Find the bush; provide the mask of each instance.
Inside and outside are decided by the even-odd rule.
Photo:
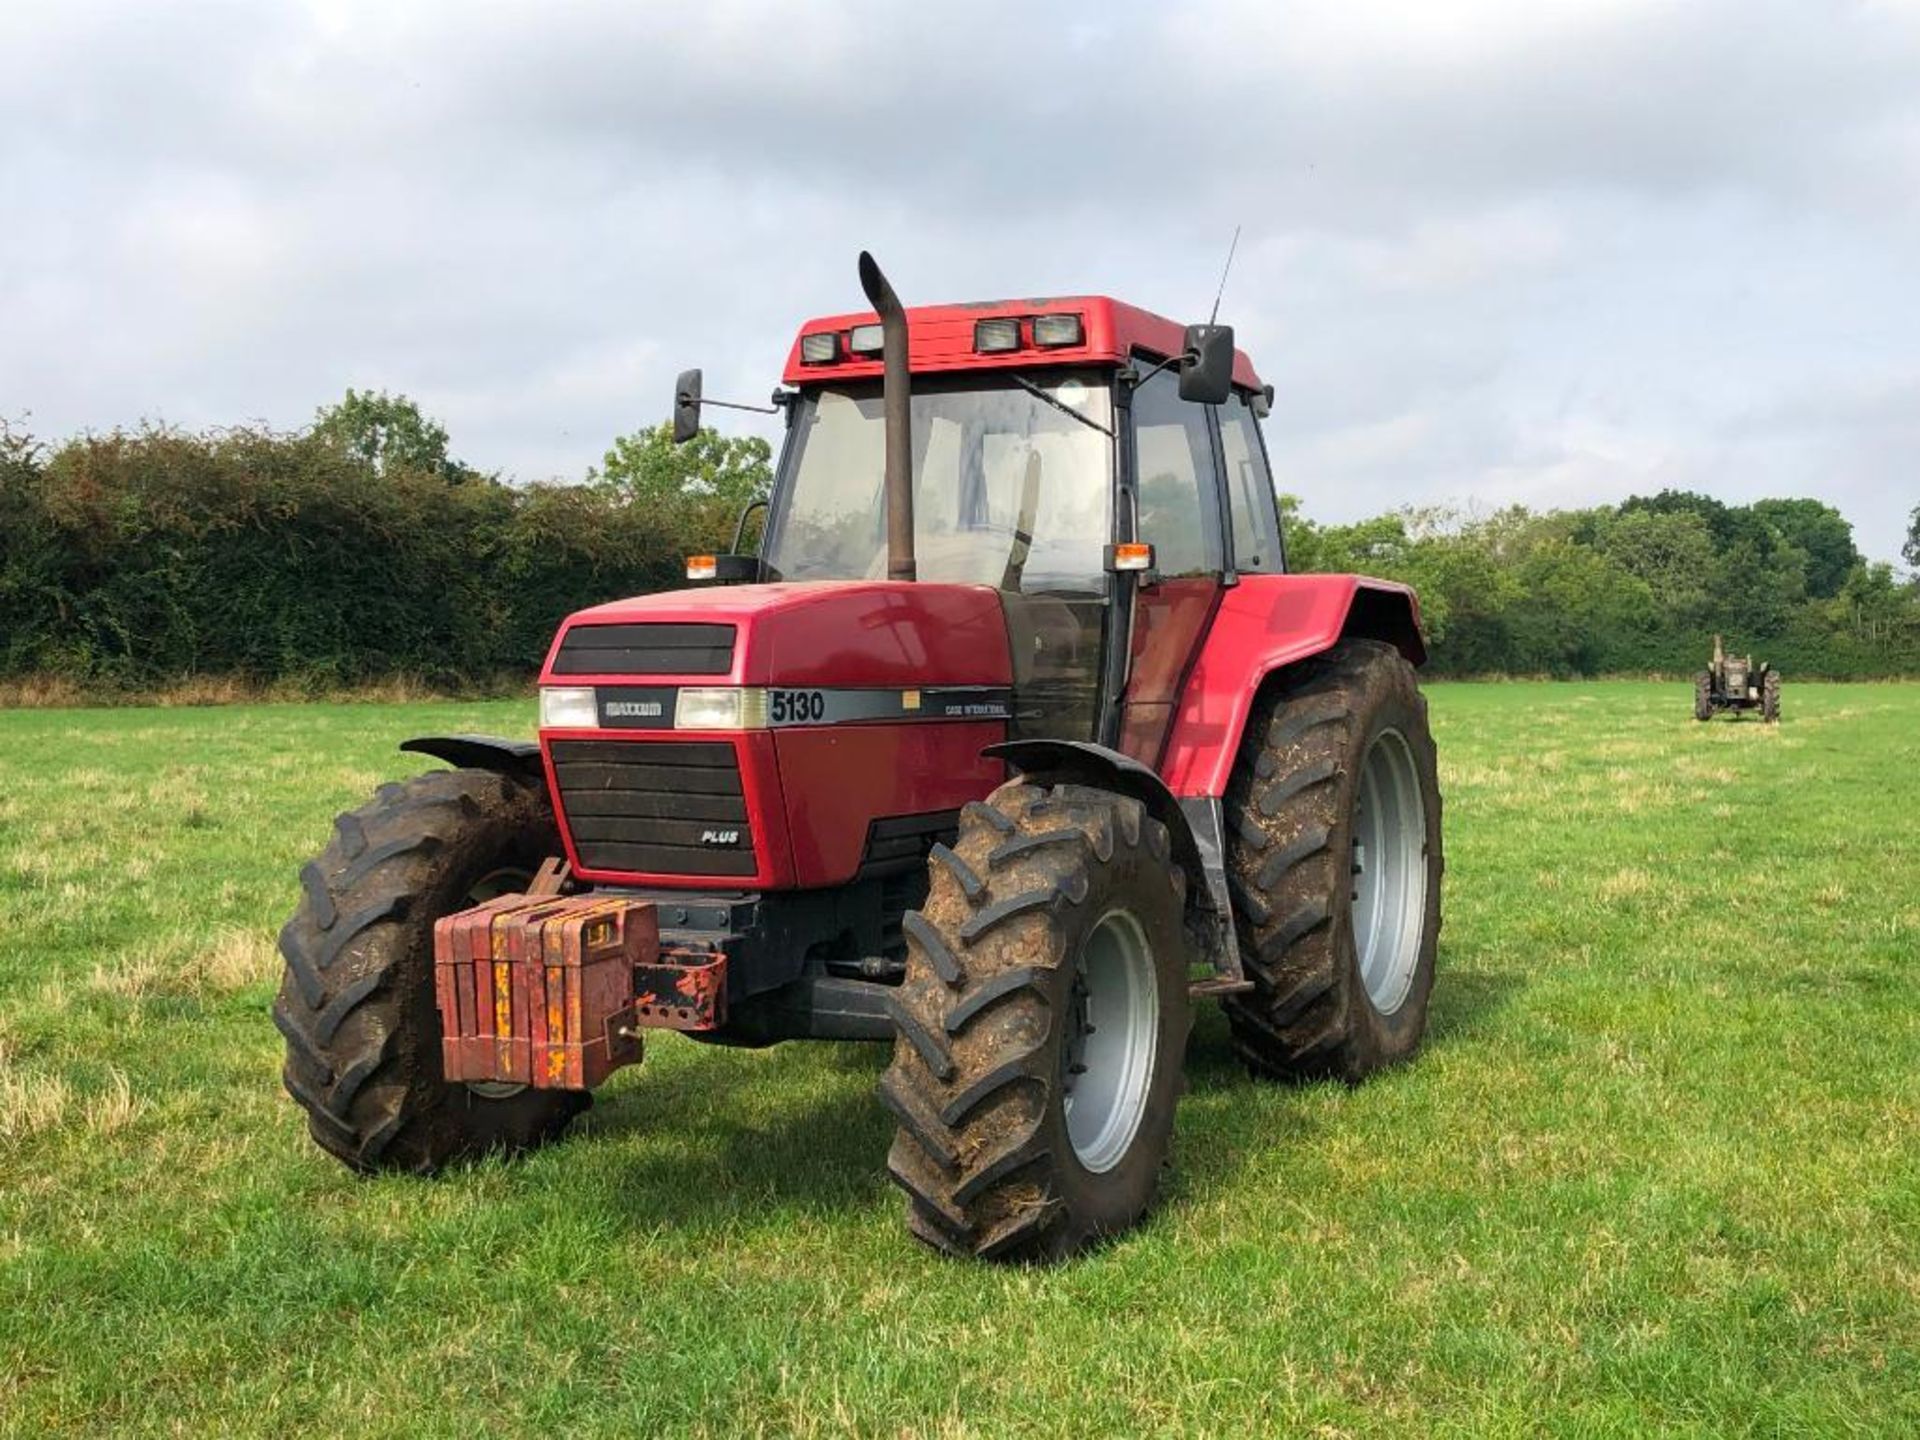
[[[604,489],[559,486],[511,487],[492,478],[368,461],[319,436],[240,429],[205,435],[152,429],[70,441],[49,456],[16,434],[0,450],[0,502],[10,518],[0,547],[0,675],[57,675],[98,687],[145,687],[206,674],[346,686],[400,674],[455,688],[504,670],[524,673],[537,666],[561,617],[586,605],[662,586],[678,577],[683,546],[647,508]]]
[[[726,546],[742,502],[765,493],[770,470],[766,443],[750,437],[671,447],[662,429],[620,438],[584,484],[508,485],[448,457],[444,433],[403,397],[350,394],[306,431],[288,434],[243,428],[196,435],[162,427],[74,439],[51,450],[0,423],[0,682],[218,694],[224,684],[314,691],[406,678],[461,689],[533,672],[563,617],[590,604],[680,584],[684,554]],[[1406,581],[1418,588],[1437,674],[1687,673],[1702,666],[1715,634],[1796,676],[1854,678],[1920,674],[1920,587],[1860,558],[1838,512],[1810,500],[1732,507],[1691,494],[1665,494],[1615,507],[1536,514],[1517,507],[1474,519],[1443,511],[1403,511],[1352,525],[1316,526],[1286,497],[1289,563],[1299,570],[1353,570]]]

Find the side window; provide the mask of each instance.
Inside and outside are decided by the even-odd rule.
[[[1278,573],[1282,568],[1275,495],[1257,429],[1257,420],[1245,397],[1237,393],[1218,411],[1228,490],[1235,570],[1253,573]]]
[[[1139,538],[1154,545],[1157,571],[1168,578],[1221,570],[1214,466],[1204,407],[1179,399],[1175,372],[1163,369],[1136,390],[1131,400],[1138,492]]]

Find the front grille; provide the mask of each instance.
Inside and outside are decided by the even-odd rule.
[[[554,659],[553,673],[568,675],[722,675],[730,670],[736,631],[730,624],[689,624],[637,623],[633,624],[577,625],[568,630]]]
[[[735,750],[726,742],[556,740],[550,743],[560,807],[582,868],[597,871],[715,876],[752,875],[757,867]]]

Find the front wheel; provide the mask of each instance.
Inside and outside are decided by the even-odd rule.
[[[457,768],[382,787],[370,804],[337,818],[333,840],[301,873],[303,899],[279,937],[287,969],[271,1015],[286,1039],[284,1086],[306,1112],[312,1140],[353,1169],[427,1171],[492,1150],[520,1150],[555,1136],[588,1102],[582,1093],[452,1084],[443,1079],[440,1020],[433,989],[433,921],[498,894],[524,888],[544,859],[560,848],[553,815],[542,789],[517,777]]]
[[[1168,833],[1137,801],[1088,787],[1015,781],[964,810],[955,847],[934,849],[927,904],[904,918],[909,948],[907,975],[894,1001],[898,1039],[880,1093],[899,1121],[888,1170],[908,1194],[908,1225],[918,1238],[948,1254],[1000,1260],[1056,1260],[1132,1225],[1148,1210],[1169,1152],[1189,1026],[1183,873],[1171,859]]]
[[[1703,722],[1709,720],[1712,714],[1711,678],[1708,673],[1703,672],[1696,677],[1694,697],[1694,719]]]
[[[1780,717],[1781,693],[1781,679],[1778,672],[1769,671],[1763,680],[1761,709],[1763,722],[1770,723],[1777,722]]]

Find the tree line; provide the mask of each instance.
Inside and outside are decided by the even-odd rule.
[[[1681,674],[1703,668],[1716,633],[1735,651],[1771,661],[1792,676],[1870,678],[1920,675],[1920,579],[1862,557],[1847,521],[1832,506],[1807,498],[1767,499],[1736,507],[1696,493],[1667,491],[1614,505],[1540,512],[1514,507],[1483,516],[1414,508],[1350,525],[1316,525],[1286,497],[1289,566],[1303,570],[1367,572],[1408,582],[1418,589],[1435,667],[1440,673],[1581,676],[1624,673]],[[1907,562],[1920,569],[1920,508],[1914,510],[1905,549]]]
[[[766,492],[772,464],[765,440],[708,433],[677,449],[661,426],[616,439],[601,464],[578,481],[516,484],[453,459],[446,432],[404,397],[353,391],[298,432],[242,427],[194,433],[161,426],[47,443],[0,423],[0,679],[55,678],[98,690],[136,690],[205,676],[334,688],[405,676],[453,690],[525,682],[566,613],[612,598],[680,584],[684,554],[726,547],[743,503]],[[1682,673],[1700,667],[1715,632],[1796,674],[1855,678],[1920,674],[1920,583],[1861,557],[1845,518],[1817,500],[1785,498],[1732,507],[1702,495],[1668,492],[1615,505],[1546,513],[1514,508],[1487,515],[1408,509],[1355,524],[1318,524],[1283,496],[1289,565],[1296,570],[1359,570],[1417,586],[1438,674]],[[1916,510],[1906,558],[1920,568],[1920,510]]]

